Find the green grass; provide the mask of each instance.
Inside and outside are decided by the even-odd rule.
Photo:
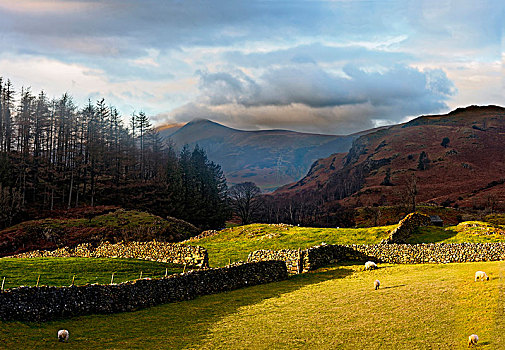
[[[505,349],[504,299],[505,262],[486,263],[405,265],[380,265],[381,269],[364,272],[361,265],[334,266],[311,273],[296,276],[286,281],[251,287],[225,293],[200,297],[191,301],[167,304],[135,312],[110,315],[95,315],[42,323],[24,323],[18,322],[0,323],[0,340],[3,348],[10,349],[24,348],[109,349],[139,348],[146,349],[332,349],[465,349],[468,335],[475,333],[479,335],[479,349]],[[56,342],[56,331],[64,327],[70,331],[70,343],[64,344]],[[485,270],[492,279],[487,282],[473,282],[475,270]],[[381,280],[383,286],[377,291],[373,290],[372,284],[375,279]]]
[[[139,278],[141,271],[143,277],[163,277],[167,268],[169,274],[178,273],[182,272],[182,267],[172,264],[130,259],[81,258],[36,258],[26,259],[4,258],[0,260],[0,279],[6,276],[5,285],[5,289],[17,287],[22,285],[27,286],[35,286],[39,275],[40,275],[39,285],[58,286],[67,286],[71,284],[73,276],[75,275],[75,285],[81,285],[92,283],[106,284],[110,283],[112,273],[114,273],[114,282],[117,283]]]
[[[408,241],[408,243],[432,243],[436,242],[451,243],[484,243],[505,242],[505,234],[501,234],[497,233],[493,234],[487,234],[490,232],[505,232],[505,226],[476,221],[466,221],[455,226],[443,227],[436,227],[432,226],[426,227],[419,227]]]
[[[222,230],[218,235],[190,242],[186,244],[203,246],[208,250],[210,266],[224,266],[230,261],[246,260],[249,252],[261,249],[268,249],[272,250],[306,248],[325,242],[329,244],[369,244],[378,243],[387,237],[389,230],[396,226],[388,226],[358,229],[342,228],[338,229],[334,228],[280,227],[274,225],[260,224],[254,224]]]

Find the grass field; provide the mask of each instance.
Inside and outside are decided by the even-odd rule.
[[[395,227],[395,225],[362,229],[342,228],[316,228],[289,226],[285,228],[266,224],[253,224],[249,225],[230,228],[221,231],[218,235],[188,242],[187,244],[203,246],[208,250],[210,266],[224,266],[230,261],[246,260],[249,253],[255,250],[264,249],[278,250],[292,248],[307,248],[325,242],[329,244],[369,244],[378,243],[387,237],[389,230]]]
[[[246,260],[249,252],[261,249],[268,249],[272,250],[306,248],[325,242],[329,244],[375,244],[386,238],[390,230],[396,227],[396,225],[374,227],[370,228],[333,228],[285,227],[263,224],[252,224],[248,225],[233,227],[222,230],[218,235],[188,242],[189,245],[199,245],[205,247],[209,254],[209,262],[211,266],[225,266],[229,261]],[[477,243],[500,242],[505,242],[505,235],[499,232],[505,233],[505,226],[475,221],[461,223],[455,226],[443,227],[432,226],[419,228],[415,234],[409,239],[408,243],[432,243],[437,242],[452,243],[473,242]]]
[[[311,273],[296,276],[286,281],[252,287],[220,294],[200,297],[194,300],[163,305],[136,312],[111,315],[96,315],[43,323],[0,323],[0,340],[3,348],[61,348],[72,349],[105,348],[113,349],[136,348],[167,349],[440,349],[465,349],[468,335],[475,333],[479,335],[479,349],[505,349],[504,297],[505,262],[437,265],[381,265],[379,270],[364,272],[359,265],[334,266]],[[64,344],[56,342],[56,331],[64,327],[70,331],[70,343]],[[486,270],[492,279],[487,282],[473,282],[475,270]],[[372,284],[377,277],[382,283],[382,288],[374,292]]]
[[[107,284],[111,282],[111,276],[114,272],[114,282],[117,283],[135,279],[140,277],[141,271],[143,277],[163,277],[167,269],[168,274],[178,273],[182,272],[182,267],[171,264],[131,259],[112,259],[98,258],[94,259],[86,258],[36,258],[26,259],[4,258],[0,260],[0,281],[6,276],[5,285],[5,289],[21,286],[35,286],[39,275],[40,275],[39,285],[60,286],[67,286],[71,284],[74,274],[75,278],[74,284],[81,285],[88,283],[92,283]]]
[[[441,242],[446,243],[482,243],[505,242],[505,225],[500,225],[490,224],[485,222],[473,221],[461,223],[455,226],[443,227],[437,227],[431,226],[418,228],[416,233],[408,240],[408,243],[437,243]]]

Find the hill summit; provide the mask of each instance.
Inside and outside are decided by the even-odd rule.
[[[428,202],[445,205],[480,208],[500,205],[504,206],[505,190],[505,107],[492,106],[472,106],[457,109],[447,114],[439,115],[420,116],[406,123],[389,127],[362,136],[355,140],[349,152],[337,154],[316,161],[306,176],[298,182],[281,187],[273,194],[278,198],[290,198],[294,196],[309,198],[323,198],[324,206],[336,202],[350,207],[406,203],[414,199],[421,202]]]
[[[184,125],[176,125],[159,129],[162,137],[171,139],[180,149],[185,145],[193,146],[198,145],[206,151],[209,159],[221,165],[227,180],[230,185],[246,181],[253,181],[264,190],[268,191],[290,182],[296,181],[305,175],[313,162],[319,158],[326,157],[335,152],[348,152],[353,140],[359,135],[350,135],[344,136],[304,133],[285,130],[271,130],[247,131],[234,129],[206,119],[196,119]]]

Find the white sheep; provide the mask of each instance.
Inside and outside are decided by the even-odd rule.
[[[377,263],[375,263],[371,261],[367,261],[365,264],[365,268],[363,269],[368,270],[376,269],[378,268],[376,264]]]
[[[473,334],[469,336],[468,342],[468,346],[476,345],[479,339],[477,335],[475,334]]]
[[[67,342],[69,338],[69,334],[68,330],[62,329],[63,330],[59,330],[57,334],[58,336],[58,340],[61,342]]]
[[[482,280],[489,280],[489,278],[487,274],[483,271],[477,271],[475,274],[475,281]]]
[[[380,285],[380,281],[379,280],[375,280],[374,283],[375,290],[379,289]]]

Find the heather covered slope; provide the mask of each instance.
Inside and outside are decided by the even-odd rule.
[[[284,130],[242,131],[230,128],[208,120],[198,119],[181,126],[159,127],[161,137],[170,138],[179,148],[186,144],[193,146],[197,144],[205,150],[210,160],[220,164],[230,185],[246,181],[256,182],[261,188],[267,190],[274,189],[281,185],[295,181],[304,176],[314,161],[334,153],[348,151],[352,142],[359,134],[343,136],[302,133]]]
[[[394,204],[405,201],[407,187],[415,177],[417,188],[417,201],[464,207],[482,208],[488,206],[498,207],[504,206],[505,190],[505,108],[494,106],[479,107],[473,106],[466,108],[460,108],[446,115],[422,116],[404,124],[397,125],[362,136],[356,140],[348,153],[334,155],[316,162],[307,176],[298,182],[283,187],[273,194],[282,197],[289,197],[294,195],[321,196],[328,202],[336,201],[349,206],[371,205],[375,203],[384,204]]]

